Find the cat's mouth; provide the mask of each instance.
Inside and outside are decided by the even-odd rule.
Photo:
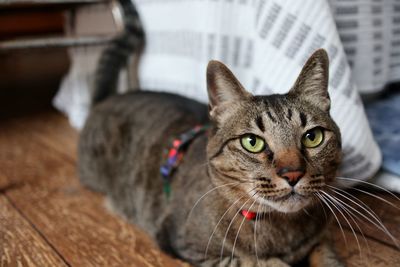
[[[309,197],[309,196],[300,192],[294,188],[290,189],[292,190],[285,190],[288,193],[284,194],[281,194],[284,192],[281,192],[275,195],[270,195],[262,193],[264,192],[259,192],[262,198],[272,201],[277,201],[275,202],[284,201],[290,199],[305,199]],[[284,190],[279,190],[279,191],[283,191]]]
[[[308,198],[308,197],[299,193],[294,190],[291,191],[291,192],[283,196],[271,197],[267,197],[267,199],[278,202],[280,202],[288,200],[299,200]]]
[[[293,190],[290,192],[282,196],[264,196],[258,199],[258,203],[271,207],[276,210],[281,212],[288,213],[296,212],[302,209],[307,206],[311,203],[311,196],[304,195]]]

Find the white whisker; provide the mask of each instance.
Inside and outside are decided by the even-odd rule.
[[[240,212],[250,199],[253,198],[257,193],[257,192],[251,196],[251,198],[250,198],[244,202],[244,203],[239,209],[231,220],[229,224],[225,233],[225,235],[222,243],[220,255],[220,261],[222,260],[224,249],[226,239],[229,232],[230,228],[232,225],[235,219]]]
[[[359,199],[344,190],[338,189],[333,189],[334,193],[343,197],[351,203],[353,203],[359,207],[374,215],[372,217],[379,222],[381,222],[381,221],[378,215],[367,205]],[[338,192],[341,191],[342,193]],[[346,194],[348,196],[345,196]],[[376,217],[375,219],[374,216]],[[345,195],[343,195],[344,193]]]
[[[358,216],[354,214],[346,207],[339,202],[337,200],[336,202],[342,209],[350,218],[354,224],[355,224],[363,238],[364,242],[365,243],[367,247],[368,253],[367,257],[369,258],[369,255],[371,255],[371,252],[369,244],[362,230],[357,222],[354,218],[359,219],[357,220],[362,221]],[[370,266],[368,258],[366,261],[368,266]],[[335,198],[334,196],[330,195],[330,197]]]
[[[389,194],[399,201],[400,201],[400,198],[390,191],[382,187],[372,183],[362,180],[352,178],[344,177],[336,177],[337,179],[346,180],[357,182],[371,186],[379,189]]]
[[[358,203],[364,207],[368,210],[374,215],[381,221],[379,217],[370,207],[355,196],[352,195],[346,191],[342,189],[327,185],[335,192],[335,193],[343,197],[346,197],[344,196],[337,191],[339,191],[346,195],[350,197],[351,199],[345,198],[348,200],[352,203]],[[361,222],[363,222],[363,220],[358,216],[346,208],[355,218]],[[366,241],[369,254],[370,256],[371,252],[368,243]],[[364,236],[364,235],[359,226],[360,233]],[[379,228],[375,225],[375,227]],[[356,225],[358,226],[357,222]],[[355,189],[357,188],[352,188]]]
[[[382,201],[391,206],[399,210],[400,210],[400,207],[399,207],[395,205],[389,201],[381,197],[367,191],[360,189],[356,188],[352,188],[352,189],[368,195]]]
[[[377,215],[374,213],[372,213],[367,209],[361,205],[342,194],[338,192],[335,192],[356,205],[364,211],[376,221],[377,222],[372,221],[370,218],[342,200],[341,201],[338,197],[337,200],[361,216],[369,222],[389,236],[397,247],[399,247],[398,241],[388,230],[384,225]]]
[[[319,197],[316,198],[318,202],[322,208],[325,218],[325,221],[328,222],[328,217],[324,206]]]
[[[342,234],[346,247],[347,248],[348,246],[346,237],[344,233],[343,228],[338,218],[331,207],[330,207],[329,203],[325,200],[324,196],[317,192],[316,194],[321,200],[326,205],[333,215],[335,217],[336,221],[337,222]]]
[[[337,191],[339,191],[351,198],[352,200],[349,201],[354,201],[358,203],[363,206],[375,215],[377,216],[375,212],[367,205],[358,198],[357,197],[342,189],[332,186],[328,185],[332,191],[339,195],[342,195]]]
[[[222,221],[223,219],[229,211],[230,209],[234,207],[236,203],[237,203],[247,195],[243,195],[232,204],[229,207],[223,214],[217,223],[212,232],[209,238],[205,252],[205,256],[203,257],[207,258],[207,257],[209,246],[211,243],[211,241],[219,225]]]
[[[247,218],[243,216],[242,222],[241,223],[239,227],[236,235],[234,240],[233,247],[231,255],[232,262],[233,261],[235,248],[238,237],[241,229],[246,219]],[[257,199],[255,199],[249,208],[250,211],[251,209],[254,205],[255,204]]]
[[[358,237],[351,224],[348,220],[347,218],[341,210],[340,207],[342,207],[342,206],[335,198],[324,191],[321,190],[320,192],[321,192],[327,197],[326,200],[330,202],[339,212],[349,226],[356,240],[360,255],[360,260],[362,260],[362,255],[361,248]]]
[[[260,205],[258,205],[257,210],[257,214],[255,219],[254,232],[254,241],[255,253],[257,261],[257,266],[261,265],[259,264],[259,260],[257,248],[257,240],[256,236],[257,226],[257,222],[259,219],[259,215]],[[258,199],[260,197],[257,197],[257,201]]]
[[[303,212],[308,216],[313,219],[315,219],[315,217],[309,214],[307,210],[304,208],[302,208]]]
[[[245,183],[243,182],[233,182],[235,183],[230,183],[221,185],[213,188],[208,191],[201,196],[195,203],[191,209],[188,215],[187,220],[189,220],[191,216],[193,211],[195,208],[200,202],[203,199],[209,194],[218,189],[226,186],[235,185],[231,188],[233,188],[239,185]],[[249,183],[251,183],[250,181]]]

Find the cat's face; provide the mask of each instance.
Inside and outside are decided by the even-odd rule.
[[[248,203],[255,203],[282,212],[296,212],[316,201],[315,193],[334,180],[341,156],[341,145],[339,129],[329,115],[330,100],[327,92],[328,70],[327,54],[320,49],[309,59],[292,89],[286,95],[253,96],[245,90],[228,69],[221,63],[213,61],[208,66],[208,84],[210,100],[210,116],[216,126],[209,140],[208,146],[209,168],[215,185],[232,184],[222,189],[223,195],[233,201],[242,198],[241,203],[249,199]]]

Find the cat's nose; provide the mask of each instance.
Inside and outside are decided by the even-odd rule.
[[[283,167],[285,168],[280,168],[277,173],[280,177],[284,178],[288,182],[290,186],[295,186],[299,180],[303,177],[305,173],[304,170],[300,169],[293,170],[289,168]]]

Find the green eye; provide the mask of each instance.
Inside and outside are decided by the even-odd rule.
[[[323,130],[321,128],[317,127],[308,131],[303,135],[302,139],[302,143],[305,147],[310,148],[314,148],[318,146],[323,142],[324,136]]]
[[[246,134],[248,135],[244,135],[241,139],[241,145],[248,151],[254,153],[258,153],[262,151],[264,149],[265,145],[265,141],[259,137],[255,135],[251,134]]]

